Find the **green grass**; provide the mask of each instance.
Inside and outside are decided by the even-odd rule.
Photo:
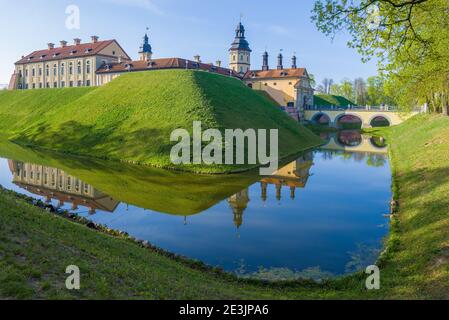
[[[433,116],[417,116],[396,127],[374,130],[388,137],[393,168],[394,194],[399,203],[399,211],[393,220],[386,248],[379,261],[381,272],[381,291],[367,291],[364,286],[365,275],[358,274],[318,284],[307,282],[276,283],[268,285],[261,282],[238,280],[230,276],[201,268],[192,268],[192,264],[143,248],[123,238],[115,238],[33,207],[15,194],[4,190],[0,190],[0,298],[100,299],[109,298],[184,299],[407,299],[449,299],[449,197],[449,117]],[[65,269],[68,264],[77,264],[81,269],[81,291],[77,292],[64,289]],[[26,151],[9,149],[17,154]]]
[[[17,143],[55,150],[74,154],[125,161],[159,167],[214,173],[237,171],[252,166],[200,165],[190,165],[174,166],[170,160],[170,151],[175,142],[170,142],[170,136],[173,130],[183,128],[192,133],[192,121],[202,121],[203,130],[210,128],[225,129],[279,129],[279,153],[282,158],[316,146],[322,142],[318,137],[288,117],[269,99],[255,92],[236,79],[206,72],[186,70],[162,70],[150,72],[132,73],[121,76],[105,86],[94,88],[44,89],[40,90],[0,92],[0,132]]]
[[[343,107],[348,107],[348,105],[354,105],[356,104],[342,96],[333,95],[327,94],[319,94],[314,96],[314,105],[320,107],[328,107],[334,105],[332,106]]]

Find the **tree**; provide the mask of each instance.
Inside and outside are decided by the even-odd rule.
[[[385,87],[402,108],[410,109],[427,102],[430,111],[449,113],[449,49],[449,1],[444,0],[316,0],[313,18],[319,30],[328,35],[332,36],[337,32],[344,29],[348,31],[352,37],[349,46],[357,49],[364,61],[374,56],[378,56],[381,75],[386,78]]]
[[[353,88],[354,92],[354,100],[358,106],[366,105],[367,100],[366,97],[367,95],[366,91],[367,89],[365,80],[362,78],[358,78],[354,80],[354,84]]]

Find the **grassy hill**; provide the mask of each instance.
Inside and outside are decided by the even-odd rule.
[[[320,144],[320,139],[291,119],[276,107],[272,101],[248,88],[242,82],[232,78],[200,71],[182,70],[162,70],[153,72],[133,73],[123,75],[105,86],[93,88],[71,88],[0,92],[0,131],[15,142],[76,154],[126,161],[166,168],[174,167],[169,158],[170,150],[175,143],[170,142],[170,134],[174,129],[183,128],[192,132],[192,121],[202,121],[204,130],[208,128],[229,129],[240,128],[244,130],[250,128],[279,129],[279,145],[281,157],[291,155]],[[199,172],[228,172],[242,169],[242,167],[224,166],[186,166],[175,168]]]
[[[314,105],[320,107],[334,106],[343,107],[348,107],[348,105],[355,105],[355,103],[342,96],[333,95],[327,94],[319,94],[314,96]]]

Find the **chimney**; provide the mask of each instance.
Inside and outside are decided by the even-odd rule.
[[[295,54],[292,58],[292,69],[297,69],[297,58]]]
[[[65,48],[67,45],[67,41],[63,40],[59,42],[61,43],[60,44],[62,48]]]
[[[194,57],[194,61],[198,63],[201,63],[201,60],[200,55],[195,55]]]
[[[278,58],[278,64],[277,69],[279,70],[283,70],[283,57],[282,53],[279,53]]]
[[[217,60],[216,62],[216,66],[219,67],[221,67],[222,61],[221,60]]]
[[[99,37],[97,36],[91,36],[91,39],[92,43],[97,43],[99,39]]]
[[[81,39],[79,38],[75,38],[74,41],[75,46],[76,45],[80,45],[81,43]]]
[[[48,48],[49,50],[54,49],[55,46],[54,43],[48,43],[47,46],[48,44]]]
[[[265,51],[263,55],[263,64],[262,69],[263,71],[267,71],[269,70],[269,66],[268,61],[269,57],[268,52]]]

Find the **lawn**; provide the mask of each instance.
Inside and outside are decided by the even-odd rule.
[[[394,194],[399,203],[399,210],[392,222],[391,233],[387,240],[386,248],[378,263],[381,270],[381,289],[377,291],[367,291],[364,286],[365,274],[358,274],[318,284],[305,281],[267,284],[256,281],[239,280],[231,276],[190,261],[172,257],[157,251],[143,248],[125,237],[115,237],[90,229],[83,225],[49,213],[32,205],[20,196],[2,189],[0,193],[0,298],[98,299],[108,298],[143,299],[306,299],[431,299],[448,299],[449,283],[449,190],[449,118],[438,116],[417,116],[397,127],[374,130],[387,136],[389,140],[394,182]],[[65,269],[70,263],[80,266],[82,290],[78,291],[65,290]]]

